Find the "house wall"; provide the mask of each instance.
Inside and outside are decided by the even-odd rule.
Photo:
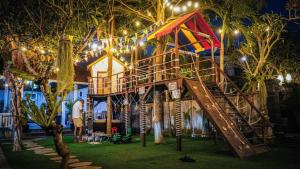
[[[105,57],[105,58],[97,63],[91,67],[91,76],[93,77],[94,93],[98,94],[97,89],[97,72],[107,72],[108,66],[108,57]],[[112,77],[112,84],[110,85],[112,89],[112,92],[116,92],[118,88],[117,84],[121,87],[122,87],[122,83],[121,80],[118,84],[118,79],[123,77],[123,74],[120,74],[120,75]],[[113,75],[124,71],[124,66],[116,61],[117,60],[113,60],[112,71],[112,73]],[[102,86],[101,84],[98,86]]]

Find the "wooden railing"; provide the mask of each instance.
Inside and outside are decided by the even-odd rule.
[[[12,115],[9,113],[0,113],[0,128],[5,128],[10,129],[12,128],[13,120]]]
[[[129,69],[111,76],[103,77],[89,77],[89,95],[102,95],[118,93],[133,90],[137,90],[138,87],[151,85],[155,83],[160,83],[175,80],[182,77],[192,78],[195,76],[195,72],[193,68],[193,64],[196,64],[201,71],[205,74],[203,78],[211,79],[214,69],[210,59],[199,60],[196,56],[194,56],[187,54],[181,54],[181,58],[183,58],[185,63],[181,63],[181,61],[175,59],[175,56],[173,52],[168,52],[163,54],[154,56],[139,60],[135,64],[130,65]],[[179,62],[179,74],[176,74],[175,62]],[[160,64],[157,64],[159,59],[164,61]]]

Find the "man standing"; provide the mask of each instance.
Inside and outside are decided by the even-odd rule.
[[[83,115],[82,117],[83,112],[83,108],[84,100],[82,99],[80,99],[74,103],[72,110],[73,110],[72,113],[72,117],[74,125],[74,141],[77,142],[82,141],[82,135],[83,119]],[[77,130],[79,130],[78,135],[77,134]]]

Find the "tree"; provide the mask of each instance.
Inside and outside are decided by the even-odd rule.
[[[204,10],[205,11],[211,11],[216,14],[216,16],[220,18],[222,22],[222,25],[220,30],[220,64],[220,68],[223,72],[224,70],[224,61],[225,49],[227,49],[231,46],[233,37],[234,35],[238,35],[241,32],[244,36],[245,34],[245,30],[244,26],[243,26],[245,22],[250,21],[254,18],[258,9],[256,8],[260,8],[260,5],[254,5],[255,2],[263,2],[261,1],[252,1],[244,0],[246,1],[232,0],[208,0],[210,1],[205,1],[200,5],[200,9]],[[221,75],[221,81],[223,81],[223,77]],[[226,42],[227,44],[227,48],[225,46]],[[227,37],[227,40],[224,39]],[[259,4],[261,3],[256,3]]]
[[[300,18],[299,14],[298,14],[300,7],[300,0],[288,0],[286,3],[285,8],[288,12],[289,16],[288,15],[288,20],[292,21],[299,20]]]
[[[281,39],[281,35],[284,30],[285,25],[282,19],[279,15],[275,14],[265,14],[257,20],[250,26],[248,31],[247,36],[252,39],[247,41],[237,50],[239,55],[242,55],[238,62],[242,69],[245,75],[246,83],[244,87],[248,92],[253,93],[259,92],[256,98],[257,103],[262,111],[267,115],[267,91],[265,81],[273,78],[277,71],[276,67],[273,66],[270,61],[270,55],[276,43],[278,43]]]
[[[1,55],[5,55],[8,59],[5,60],[5,64],[9,65],[5,70],[9,75],[14,75],[14,79],[21,79],[22,83],[24,79],[31,80],[39,86],[46,100],[46,107],[39,108],[27,99],[23,106],[23,110],[30,114],[32,119],[48,133],[52,135],[55,143],[57,152],[63,158],[60,168],[67,168],[68,161],[70,152],[63,141],[62,126],[53,122],[53,118],[57,115],[62,98],[72,89],[74,73],[74,64],[75,60],[79,59],[82,52],[85,48],[87,44],[96,34],[95,27],[104,26],[99,22],[94,20],[92,16],[101,14],[95,6],[99,1],[90,1],[86,2],[81,0],[74,2],[72,0],[62,1],[55,1],[49,0],[45,1],[37,0],[26,0],[21,2],[14,0],[5,0],[0,2],[1,8],[1,19],[4,21],[0,23],[1,37],[7,45],[1,51]],[[58,86],[55,90],[49,87],[48,81],[53,74],[57,74]],[[18,109],[15,110],[20,110],[20,103],[21,97],[18,97]],[[14,127],[19,123],[14,120]]]

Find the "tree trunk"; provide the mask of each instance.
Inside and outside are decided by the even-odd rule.
[[[154,91],[153,108],[153,123],[155,139],[155,144],[161,144],[163,142],[162,125],[162,104],[161,96],[159,91]]]
[[[22,83],[14,83],[14,81],[15,80],[11,79],[12,89],[12,103],[13,109],[12,107],[13,125],[13,151],[21,151],[22,149],[22,140],[21,136],[22,132],[22,126],[20,117],[21,115],[22,109],[21,111],[22,93]]]
[[[168,91],[167,90],[165,91],[166,105],[167,105],[165,110],[166,110],[167,115],[168,119],[167,118],[168,128],[168,132],[169,136],[172,136],[172,131],[171,116],[170,106],[169,103],[170,105],[170,100]]]
[[[68,161],[70,157],[70,151],[66,144],[63,141],[63,129],[62,125],[55,125],[53,128],[53,138],[58,155],[62,157],[62,160],[60,165],[60,169],[67,169],[68,167]]]

